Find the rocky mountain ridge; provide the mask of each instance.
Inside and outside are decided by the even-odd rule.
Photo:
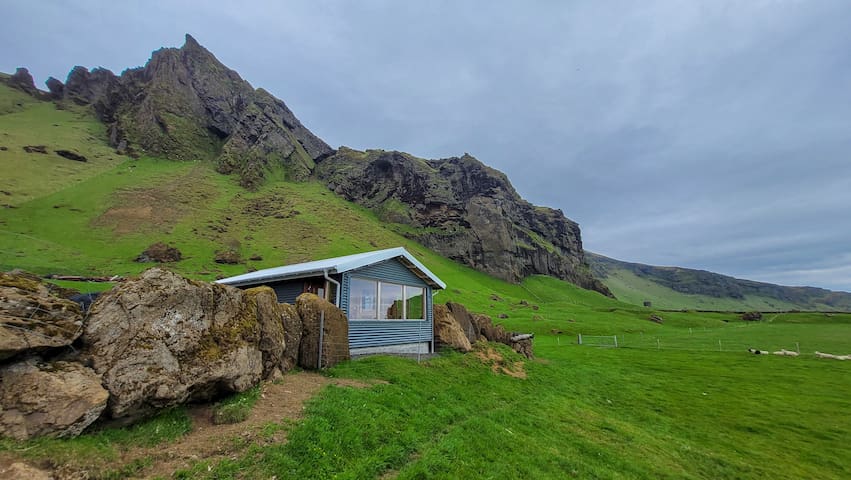
[[[485,165],[469,155],[441,160],[424,160],[405,153],[374,150],[359,152],[343,147],[337,152],[303,126],[283,102],[261,89],[255,89],[234,71],[227,68],[188,34],[182,48],[163,48],[154,52],[145,66],[124,71],[120,76],[101,68],[74,67],[64,84],[51,77],[46,83],[51,93],[37,91],[25,68],[5,80],[7,84],[37,97],[54,99],[60,107],[70,102],[90,108],[108,128],[110,144],[119,151],[134,154],[146,153],[175,160],[212,160],[220,173],[237,175],[241,185],[249,189],[258,189],[270,171],[280,165],[292,180],[318,179],[344,198],[375,210],[386,221],[403,227],[402,232],[445,256],[512,283],[534,274],[551,275],[612,296],[604,284],[593,278],[585,262],[579,226],[558,210],[534,206],[520,197],[504,174]]]
[[[97,117],[107,125],[111,145],[119,150],[137,154],[143,152],[176,160],[214,160],[220,173],[238,175],[243,186],[252,190],[263,182],[267,170],[276,165],[284,167],[291,178],[299,180],[308,176],[316,160],[331,154],[333,150],[301,124],[285,103],[262,89],[255,89],[236,72],[227,68],[189,34],[181,48],[163,48],[154,52],[145,66],[126,70],[118,76],[103,68],[87,69],[78,65],[70,72],[65,84],[51,77],[47,82],[52,96],[59,101],[91,106]]]
[[[370,150],[362,152],[342,147],[335,154],[317,163],[314,176],[327,183],[329,189],[349,200],[375,210],[384,221],[402,225],[401,232],[445,256],[510,282],[517,282],[530,275],[543,274],[565,279],[582,287],[611,295],[606,287],[591,276],[585,262],[579,226],[559,210],[535,206],[520,197],[505,174],[487,166],[470,155],[436,160],[425,160],[397,151]]]

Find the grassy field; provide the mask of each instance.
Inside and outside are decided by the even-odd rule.
[[[103,127],[84,112],[61,110],[0,87],[0,147],[0,191],[0,269],[22,268],[43,274],[133,275],[152,265],[133,261],[150,244],[161,241],[180,248],[184,259],[167,267],[193,278],[209,280],[258,268],[403,245],[449,285],[435,297],[435,302],[459,301],[472,311],[488,314],[511,331],[535,333],[536,360],[525,362],[500,345],[489,358],[448,352],[423,364],[398,358],[374,357],[338,365],[327,375],[387,381],[367,389],[328,387],[309,404],[306,418],[297,424],[268,425],[268,432],[288,430],[287,444],[248,445],[233,458],[175,473],[175,478],[762,478],[851,478],[851,415],[851,363],[816,359],[812,352],[851,353],[851,314],[767,314],[761,322],[747,323],[730,313],[666,312],[634,305],[642,293],[614,290],[626,303],[548,277],[532,276],[519,285],[508,284],[434,254],[387,227],[376,214],[338,198],[319,183],[272,181],[256,192],[246,192],[204,162],[178,162],[144,157],[134,161],[114,154],[105,144]],[[136,443],[167,446],[192,428],[185,411],[175,410],[132,428],[97,430],[72,440],[0,441],[0,451],[53,465],[71,461],[95,466],[93,478],[124,478],[145,471],[144,459],[122,464],[122,452]],[[88,163],[71,162],[51,154],[21,153],[30,144],[77,150],[91,159]],[[607,349],[576,345],[577,334],[617,336],[622,349]],[[243,416],[256,398],[256,390],[219,404]],[[754,356],[746,348],[802,350],[801,357]],[[213,258],[221,250],[235,251],[243,260],[234,266],[216,263]],[[668,292],[657,292],[653,307],[682,308]],[[108,284],[58,282],[85,290],[109,288]],[[516,375],[493,372],[500,364]],[[650,322],[650,315],[662,316],[663,324]]]
[[[265,432],[287,431],[287,444],[248,444],[227,459],[213,462],[199,461],[191,469],[175,472],[173,478],[528,478],[849,478],[850,472],[851,396],[851,363],[814,358],[813,350],[851,354],[851,316],[807,313],[768,316],[761,322],[743,322],[728,314],[668,313],[662,326],[645,319],[650,310],[632,307],[545,277],[534,277],[518,287],[495,281],[475,284],[476,291],[452,293],[468,305],[500,305],[510,316],[502,321],[510,328],[535,332],[536,360],[526,361],[501,345],[491,346],[499,355],[445,353],[426,362],[378,356],[345,363],[325,372],[332,376],[388,382],[365,389],[328,387],[309,403],[306,418],[295,424],[267,424]],[[46,440],[28,444],[0,443],[0,450],[21,451],[35,461],[76,456],[75,463],[102,465],[102,479],[145,472],[144,458],[122,466],[120,461],[103,466],[101,458],[120,459],[126,443],[108,440],[129,435],[106,430],[69,440]],[[599,348],[575,345],[575,332],[618,335],[626,348]],[[793,348],[797,340],[803,353],[797,358],[748,354],[745,348]],[[187,427],[179,417],[167,417],[177,431],[158,438],[164,450]],[[246,403],[240,395],[221,405]],[[712,348],[720,337],[725,345],[723,352]],[[506,375],[498,367],[526,375]],[[547,331],[562,326],[561,335]],[[530,315],[546,316],[541,320],[529,320]],[[655,340],[640,345],[641,337]]]

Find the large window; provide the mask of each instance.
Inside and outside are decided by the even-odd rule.
[[[423,320],[425,316],[424,307],[424,288],[357,278],[352,278],[350,282],[350,292],[349,307],[351,319],[366,319],[399,320],[404,319]]]
[[[377,295],[377,282],[373,281],[356,278],[352,278],[350,284],[350,298],[349,303],[350,317],[356,319],[376,319]]]

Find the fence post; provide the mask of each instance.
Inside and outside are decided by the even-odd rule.
[[[660,339],[659,338],[655,339],[657,340],[657,349],[661,349]]]
[[[720,338],[718,341],[719,348],[719,352],[722,351],[722,343]]]
[[[326,312],[322,311],[320,317],[320,330],[319,335],[318,358],[318,364],[317,369],[321,369],[322,363],[323,342],[324,338],[324,325],[325,313]]]
[[[557,345],[560,346],[560,338],[561,337],[557,336]]]
[[[581,345],[582,343],[582,336],[580,332],[578,335],[578,344]]]
[[[618,346],[617,335],[613,336],[614,340],[614,345],[616,349]]]
[[[797,353],[801,354],[800,353],[800,351],[799,342],[796,342],[796,349]]]

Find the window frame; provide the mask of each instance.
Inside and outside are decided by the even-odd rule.
[[[355,280],[372,282],[376,284],[376,298],[374,304],[374,318],[350,318],[350,320],[359,321],[426,321],[427,317],[427,291],[426,287],[419,285],[413,285],[353,275],[349,279],[349,295],[348,306],[350,311],[354,300],[351,287],[353,281]],[[401,287],[402,318],[394,319],[381,318],[382,288],[382,284],[391,285]],[[422,318],[408,318],[408,304],[407,291],[408,287],[417,289],[422,292]]]

